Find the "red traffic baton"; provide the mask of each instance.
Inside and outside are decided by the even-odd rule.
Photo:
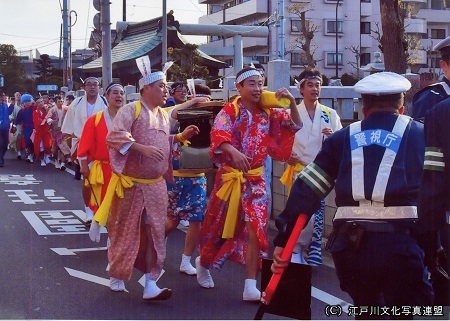
[[[300,214],[297,219],[296,223],[288,240],[286,245],[281,254],[281,259],[285,260],[289,259],[292,254],[294,248],[297,241],[306,222],[308,217],[304,214]],[[261,302],[266,305],[269,305],[284,271],[284,268],[279,274],[273,274],[265,290],[262,294]]]

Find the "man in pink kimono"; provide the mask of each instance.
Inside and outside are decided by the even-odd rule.
[[[140,99],[122,107],[115,116],[111,130],[107,137],[113,174],[105,199],[95,217],[102,212],[103,205],[107,202],[108,194],[111,190],[115,192],[110,203],[111,207],[107,219],[107,225],[110,242],[108,253],[110,282],[124,288],[124,282],[131,278],[133,266],[145,273],[146,281],[143,296],[143,300],[165,300],[171,298],[172,289],[157,287],[156,282],[161,273],[166,254],[165,239],[165,225],[168,203],[166,182],[162,176],[169,170],[170,142],[183,142],[197,134],[199,129],[195,126],[190,126],[178,135],[169,137],[170,127],[168,115],[162,108],[168,96],[166,77],[162,71],[145,74],[139,81]]]

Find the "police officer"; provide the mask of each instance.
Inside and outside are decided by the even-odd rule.
[[[413,98],[413,101],[411,117],[422,121],[425,116],[426,111],[443,99],[450,96],[450,36],[437,44],[433,49],[435,51],[439,51],[441,55],[440,66],[444,74],[442,81],[428,86],[416,93]]]
[[[426,144],[425,153],[424,171],[422,178],[420,198],[418,209],[422,219],[423,217],[424,234],[422,238],[426,249],[426,262],[430,269],[433,286],[435,293],[435,305],[441,305],[450,306],[450,286],[449,277],[450,271],[449,267],[450,249],[450,135],[448,127],[450,123],[450,96],[437,104],[426,113],[425,120],[425,140]]]
[[[351,296],[355,306],[418,306],[431,305],[433,298],[433,292],[424,263],[423,252],[414,236],[417,218],[417,204],[424,154],[423,124],[403,115],[404,92],[410,89],[411,83],[403,76],[390,72],[380,72],[365,77],[355,85],[355,90],[362,95],[364,119],[336,132],[325,140],[321,150],[313,162],[306,166],[295,182],[283,212],[276,218],[276,225],[279,231],[274,241],[275,246],[272,269],[274,273],[287,266],[289,260],[283,260],[280,255],[300,213],[310,216],[319,208],[321,200],[335,187],[337,211],[333,221],[333,231],[328,240],[341,288]],[[377,315],[361,314],[355,318],[373,318]]]

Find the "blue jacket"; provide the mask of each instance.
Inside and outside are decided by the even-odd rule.
[[[9,129],[10,125],[9,115],[8,110],[8,106],[6,102],[1,102],[0,105],[0,129]]]
[[[276,219],[276,225],[279,231],[274,241],[274,245],[284,247],[300,212],[310,216],[319,209],[321,200],[334,188],[336,193],[336,203],[337,207],[346,206],[359,206],[358,202],[353,199],[352,188],[352,166],[350,140],[350,128],[347,126],[333,134],[324,141],[322,148],[313,162],[308,166],[313,166],[314,174],[308,177],[300,175],[296,180],[292,188],[284,210]],[[385,206],[416,206],[418,202],[420,178],[422,172],[424,155],[424,143],[423,124],[416,121],[411,121],[405,131],[395,158],[387,185],[384,201]],[[366,200],[372,200],[372,194],[379,167],[386,148],[375,144],[363,147],[364,163],[364,191]],[[391,132],[399,115],[387,112],[378,112],[361,121],[361,130],[370,130],[374,133],[379,129]],[[416,224],[409,220],[398,223],[408,227],[414,229]]]
[[[424,168],[420,193],[420,198],[418,210],[422,214],[426,232],[436,231],[447,224],[446,219],[446,210],[450,210],[450,145],[449,134],[450,112],[450,96],[440,102],[426,114],[425,121],[425,137],[426,143]]]
[[[424,88],[415,94],[413,98],[412,107],[411,117],[415,119],[424,119],[426,112],[434,106],[439,102],[449,96],[441,84],[437,83],[428,86]],[[446,83],[450,86],[450,81],[444,76],[442,81]]]

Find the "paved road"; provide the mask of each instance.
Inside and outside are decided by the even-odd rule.
[[[0,269],[2,276],[0,287],[0,318],[7,319],[166,319],[253,319],[258,308],[258,304],[242,302],[244,268],[232,262],[227,262],[222,271],[211,271],[216,285],[215,289],[202,289],[197,283],[196,278],[179,273],[178,269],[182,251],[184,232],[181,227],[168,237],[165,270],[158,284],[173,289],[173,297],[168,301],[152,303],[142,301],[142,276],[137,270],[130,281],[125,284],[128,292],[114,293],[108,289],[109,278],[107,273],[106,234],[102,234],[101,243],[91,242],[83,223],[84,215],[81,196],[81,181],[73,180],[73,171],[69,168],[64,172],[54,168],[52,164],[42,167],[36,161],[32,164],[16,159],[8,152],[5,167],[0,168],[0,213],[2,220],[0,231]],[[346,308],[351,299],[339,289],[330,258],[325,256],[325,265],[313,269],[312,285],[312,319],[354,319],[346,314]],[[339,304],[344,308],[343,315],[327,317],[325,313],[326,306]],[[263,319],[279,319],[284,317],[266,313]],[[270,235],[271,240],[276,232],[271,230]]]

